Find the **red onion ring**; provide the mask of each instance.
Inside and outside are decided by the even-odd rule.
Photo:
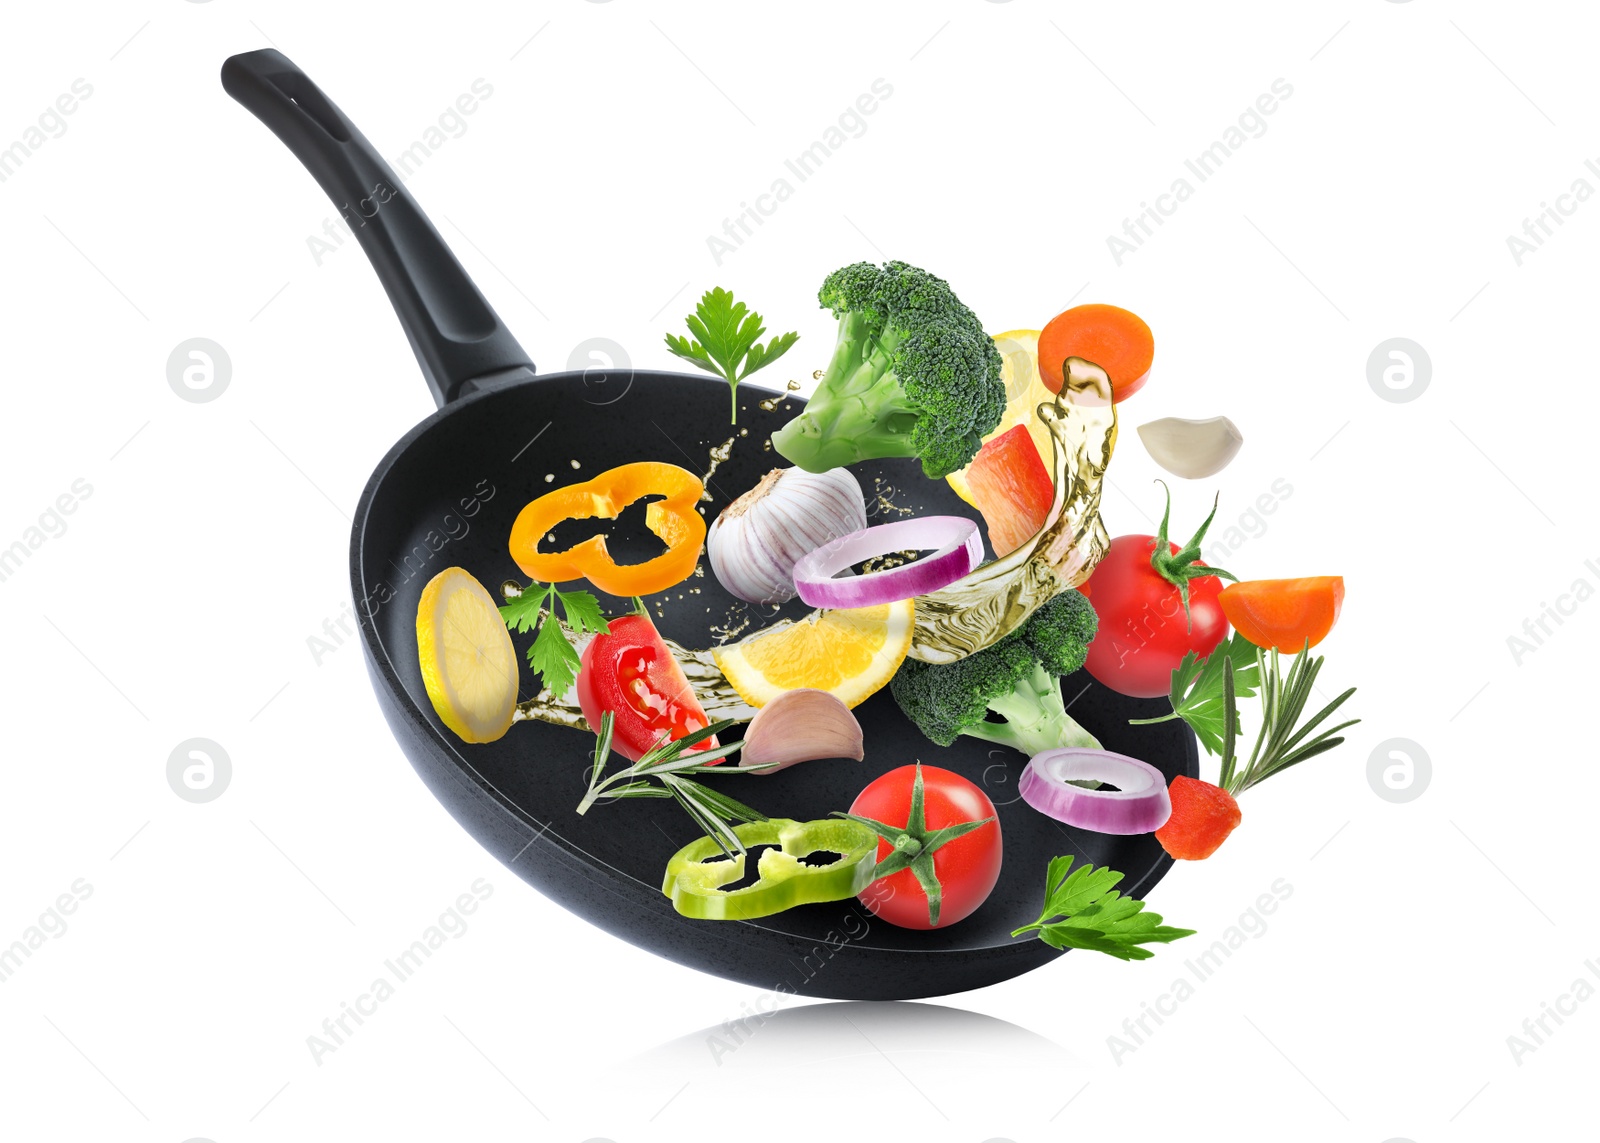
[[[1019,782],[1019,794],[1029,805],[1045,815],[1068,824],[1101,833],[1127,835],[1151,832],[1165,825],[1172,812],[1165,775],[1146,762],[1114,752],[1084,748],[1062,748],[1043,752],[1032,757]],[[1069,783],[1088,779],[1116,786],[1117,790],[1087,789]]]
[[[983,549],[976,522],[961,516],[927,516],[888,523],[860,530],[830,542],[802,557],[794,566],[793,577],[799,597],[812,607],[861,608],[896,602],[943,589],[970,574],[982,561]],[[836,579],[835,575],[860,562],[897,551],[935,549],[930,555],[894,568]]]

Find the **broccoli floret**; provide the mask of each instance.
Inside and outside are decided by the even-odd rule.
[[[1099,742],[1066,713],[1059,679],[1082,667],[1098,621],[1089,600],[1076,590],[1064,591],[1040,606],[1018,630],[987,648],[952,663],[934,664],[908,658],[891,681],[891,692],[904,713],[933,741],[947,747],[961,734],[1013,748],[1029,756],[1058,747],[1099,747]],[[990,720],[991,711],[1004,721]]]
[[[1088,598],[1077,590],[1068,590],[1057,595],[1039,607],[1022,626],[1019,634],[1049,673],[1058,676],[1069,675],[1082,668],[1085,662],[1089,645],[1096,635],[1098,624],[1097,616]]]
[[[835,352],[805,410],[773,435],[773,446],[785,459],[813,473],[874,458],[917,457],[926,475],[937,479],[968,465],[985,435],[998,425],[1006,404],[1000,355],[974,314],[952,293],[946,281],[897,260],[880,268],[864,261],[830,273],[819,292],[819,302],[840,320]]]

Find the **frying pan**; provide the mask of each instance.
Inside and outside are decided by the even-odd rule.
[[[396,311],[439,408],[396,443],[370,476],[354,516],[349,577],[360,621],[364,656],[382,712],[416,773],[462,826],[499,861],[553,900],[618,937],[675,962],[765,989],[836,999],[889,1000],[939,995],[990,985],[1038,967],[1060,954],[1036,939],[1008,935],[1038,917],[1048,860],[1062,854],[1121,870],[1126,893],[1145,897],[1171,864],[1152,836],[1117,837],[1070,829],[1035,812],[1016,796],[1023,757],[967,738],[946,749],[930,743],[900,714],[886,688],[856,709],[867,743],[866,761],[817,761],[765,776],[730,776],[721,787],[770,814],[807,821],[844,808],[874,776],[919,758],[977,781],[996,803],[1005,846],[1000,882],[984,905],[958,925],[931,932],[900,929],[878,920],[854,901],[808,906],[751,922],[707,922],[680,917],[659,890],[667,858],[697,835],[687,817],[669,800],[630,800],[574,813],[586,787],[593,738],[579,729],[519,721],[495,744],[465,745],[441,724],[427,698],[418,664],[414,617],[423,585],[447,565],[465,567],[490,588],[519,574],[506,546],[513,519],[525,502],[553,487],[629,461],[664,460],[702,471],[710,451],[729,437],[727,385],[714,377],[610,368],[537,375],[533,363],[488,304],[389,165],[317,86],[279,51],[261,50],[228,58],[221,71],[223,88],[279,136],[350,222]],[[1149,760],[1170,776],[1198,772],[1195,739],[1180,721],[1134,728],[1127,720],[1164,712],[1163,702],[1119,696],[1081,673],[1062,681],[1074,715],[1109,748]],[[762,445],[804,402],[745,383],[732,453],[708,479],[708,517],[755,483],[779,459]],[[743,609],[708,573],[659,598],[658,628],[686,648],[709,648]],[[853,466],[864,489],[882,491],[900,510],[969,516],[945,481],[925,479],[916,461],[890,460]],[[607,542],[621,563],[649,558],[660,541],[618,522]],[[629,610],[629,601],[600,596],[610,615]]]

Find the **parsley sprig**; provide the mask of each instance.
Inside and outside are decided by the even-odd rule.
[[[1224,663],[1230,661],[1234,664],[1233,685],[1236,697],[1250,697],[1255,695],[1259,677],[1255,646],[1236,633],[1230,641],[1221,644],[1203,659],[1193,651],[1187,652],[1172,675],[1170,699],[1173,709],[1171,713],[1153,718],[1129,720],[1132,724],[1141,725],[1159,723],[1181,718],[1191,726],[1200,742],[1210,754],[1221,756],[1225,729]],[[1237,715],[1233,732],[1238,733]]]
[[[1112,869],[1086,864],[1073,871],[1071,855],[1054,858],[1048,866],[1045,906],[1037,922],[1014,931],[1013,937],[1036,931],[1043,942],[1057,949],[1073,948],[1102,952],[1122,960],[1148,960],[1154,953],[1140,945],[1166,943],[1191,935],[1194,931],[1164,925],[1161,915],[1145,911],[1145,902],[1123,896],[1115,888],[1124,875]]]
[[[1218,785],[1235,797],[1272,775],[1344,743],[1340,733],[1361,720],[1347,720],[1314,734],[1356,691],[1351,686],[1309,719],[1301,721],[1325,660],[1309,655],[1309,644],[1295,657],[1285,677],[1278,650],[1265,651],[1235,633],[1230,641],[1218,645],[1204,661],[1188,652],[1173,673],[1171,692],[1172,713],[1154,718],[1129,720],[1131,724],[1151,724],[1181,718],[1189,724],[1206,750],[1222,759]],[[1241,764],[1236,747],[1242,732],[1237,699],[1255,696],[1260,691],[1262,719],[1249,758]]]
[[[732,401],[731,424],[737,420],[737,384],[747,376],[782,356],[798,339],[798,332],[784,333],[762,346],[759,339],[766,332],[761,315],[749,310],[744,302],[736,302],[730,291],[717,287],[705,293],[696,307],[696,311],[685,319],[693,339],[668,333],[665,341],[670,352],[729,382]]]
[[[609,634],[609,626],[594,595],[586,591],[561,592],[555,584],[543,585],[535,583],[511,596],[509,586],[503,589],[508,601],[498,608],[508,628],[521,634],[537,629],[536,637],[526,653],[531,669],[542,678],[542,686],[557,696],[563,695],[576,681],[581,659],[567,634]],[[554,615],[558,601],[566,621],[565,626]]]
[[[681,738],[662,742],[625,767],[606,775],[614,727],[614,714],[607,710],[601,717],[587,793],[576,810],[581,815],[602,799],[674,798],[702,830],[730,858],[746,849],[732,828],[734,824],[768,820],[766,815],[704,784],[689,775],[754,773],[771,767],[711,766],[743,747],[740,741],[700,750],[689,750],[689,746],[736,726],[735,720],[720,720]]]

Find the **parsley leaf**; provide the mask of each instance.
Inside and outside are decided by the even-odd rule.
[[[667,333],[666,342],[668,351],[729,382],[733,403],[733,414],[730,424],[737,421],[737,384],[751,373],[782,356],[798,339],[798,332],[783,334],[762,345],[759,339],[766,332],[761,315],[749,310],[745,303],[735,301],[730,291],[717,287],[705,293],[692,314],[685,319],[693,339]]]
[[[739,375],[740,380],[782,355],[798,340],[799,334],[795,332],[789,332],[773,339],[765,346],[754,344],[748,352],[744,366]]]
[[[590,633],[597,634],[609,633],[609,626],[600,609],[599,601],[592,593],[585,591],[561,592],[557,593],[560,600],[567,625],[576,634]]]
[[[1202,660],[1192,651],[1187,653],[1173,673],[1170,699],[1174,713],[1156,718],[1129,720],[1135,724],[1148,724],[1181,718],[1191,726],[1200,742],[1209,753],[1220,756],[1223,752],[1223,737],[1225,732],[1224,659],[1231,659],[1234,667],[1234,688],[1236,697],[1252,697],[1256,692],[1259,672],[1255,647],[1236,632],[1230,640],[1221,644]],[[1239,733],[1236,712],[1234,732]]]
[[[538,585],[530,586],[497,608],[508,628],[514,632],[525,633],[536,630],[544,614],[544,609],[553,586],[534,590]]]
[[[528,662],[535,672],[542,676],[543,685],[556,695],[564,694],[575,682],[580,666],[580,658],[557,621],[548,618],[540,627],[538,633],[528,651]]]
[[[557,696],[564,694],[575,682],[581,663],[580,658],[570,639],[568,629],[574,634],[609,634],[609,626],[594,595],[586,591],[561,592],[554,584],[544,587],[534,584],[499,607],[500,614],[510,630],[521,633],[537,630],[536,637],[527,652],[527,662],[542,679],[541,685]],[[553,614],[558,601],[566,618],[565,626]]]
[[[1152,943],[1167,943],[1191,935],[1194,931],[1164,925],[1159,914],[1145,912],[1145,902],[1121,896],[1114,888],[1124,877],[1120,872],[1087,864],[1072,871],[1072,856],[1055,857],[1048,866],[1045,905],[1038,921],[1013,932],[1013,937],[1036,931],[1042,941],[1057,949],[1074,948],[1102,952],[1122,960],[1149,959],[1153,952],[1140,946]]]

